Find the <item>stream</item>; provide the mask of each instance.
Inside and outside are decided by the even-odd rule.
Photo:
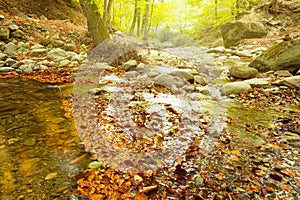
[[[76,183],[74,177],[79,171],[87,166],[89,161],[89,156],[84,152],[83,145],[81,144],[73,123],[64,116],[65,112],[61,107],[60,95],[65,92],[70,93],[72,87],[62,87],[62,89],[33,81],[20,79],[0,79],[0,86],[1,90],[0,97],[0,157],[1,161],[0,170],[0,200],[33,199],[66,199],[76,187]]]

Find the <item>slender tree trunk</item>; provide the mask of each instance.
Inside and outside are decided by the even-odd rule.
[[[103,41],[109,38],[109,35],[107,29],[99,11],[97,5],[90,0],[80,0],[80,3],[84,13],[87,19],[88,29],[92,37],[93,42],[95,46],[96,46],[102,42]]]
[[[149,0],[145,0],[146,2],[145,18],[144,27],[144,34],[143,39],[146,40],[148,39],[148,29],[149,15]]]
[[[155,0],[152,0],[151,12],[150,13],[150,19],[149,17],[150,21],[149,19],[150,23],[149,21],[148,31],[148,33],[152,25],[152,21],[154,8],[154,4]]]
[[[133,19],[129,32],[131,35],[133,33],[136,23],[137,18],[138,6],[138,0],[135,0],[135,6]]]
[[[218,0],[215,0],[215,19],[217,23],[218,20]]]
[[[104,0],[103,11],[103,18],[104,22],[106,22],[107,14],[107,0]]]
[[[105,23],[107,26],[108,28],[110,25],[112,13],[112,8],[114,0],[113,2],[113,0],[109,0],[107,6],[106,19]]]
[[[138,8],[137,13],[137,36],[140,36],[141,20],[141,10],[142,9]]]

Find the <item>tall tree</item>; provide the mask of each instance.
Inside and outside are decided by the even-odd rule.
[[[139,8],[138,7],[138,0],[135,0],[135,7],[134,11],[133,20],[130,28],[129,33],[132,34],[136,25],[137,17]]]
[[[146,40],[148,39],[148,31],[149,15],[149,0],[145,0],[146,2],[145,1],[146,5],[145,15],[144,22],[144,30],[143,28],[144,34],[143,39]]]
[[[102,17],[101,16],[99,9],[95,3],[94,4],[93,0],[79,0],[85,16],[86,16],[87,19],[88,29],[92,37],[93,42],[95,46],[96,46],[102,42],[103,41],[109,38],[109,34],[104,21]]]

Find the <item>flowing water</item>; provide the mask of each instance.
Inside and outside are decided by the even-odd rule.
[[[74,177],[80,170],[86,167],[90,157],[84,151],[72,121],[64,116],[65,112],[61,107],[61,96],[64,92],[70,94],[72,87],[65,87],[62,89],[33,81],[18,79],[0,79],[0,166],[0,200],[31,199],[67,199],[67,198],[76,185]]]

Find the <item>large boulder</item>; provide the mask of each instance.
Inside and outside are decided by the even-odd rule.
[[[234,22],[231,22],[227,23],[221,27],[221,29],[223,40],[224,46],[227,48],[236,45],[240,40],[250,38],[259,38],[264,37],[267,33],[267,29],[262,23],[256,22],[249,22],[238,21]]]
[[[292,73],[296,73],[300,68],[300,38],[298,38],[288,41],[283,41],[274,45],[268,49],[259,56],[253,61],[249,64],[250,67],[254,67],[255,68],[259,71],[261,72],[265,72],[271,70],[276,70],[274,71],[283,70],[287,70]]]

